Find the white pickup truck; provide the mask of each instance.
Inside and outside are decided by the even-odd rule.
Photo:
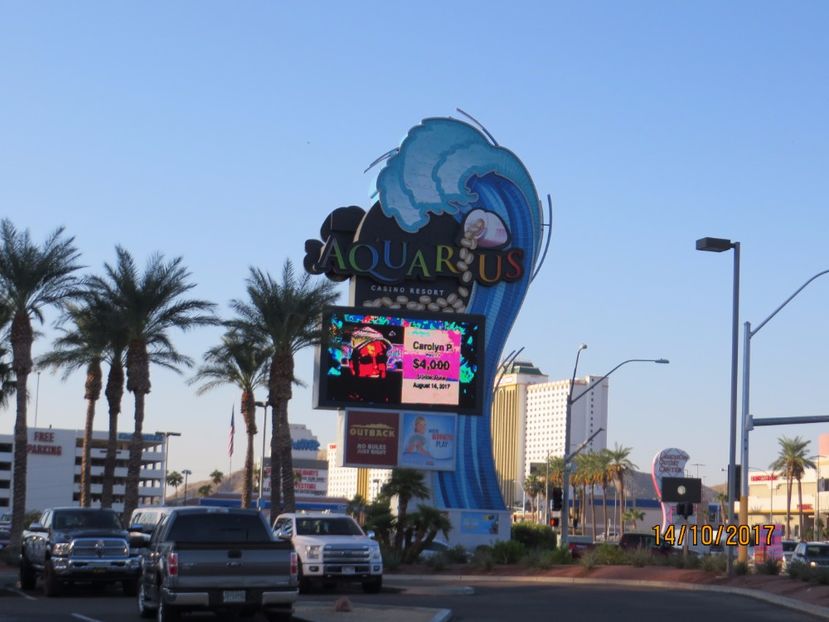
[[[383,565],[379,543],[373,539],[370,531],[367,536],[354,519],[347,514],[320,513],[288,513],[279,515],[274,523],[274,533],[277,538],[291,541],[299,558],[299,585],[301,593],[309,591],[312,579],[327,582],[360,582],[365,593],[378,593],[382,588]]]

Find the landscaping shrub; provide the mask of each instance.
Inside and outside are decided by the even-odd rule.
[[[522,543],[528,549],[552,549],[556,548],[557,542],[557,536],[550,526],[528,522],[520,522],[512,525],[511,532],[511,538]]]
[[[551,566],[556,565],[564,565],[573,563],[573,557],[568,548],[559,547],[552,550],[542,552],[542,559],[546,565],[548,562]]]
[[[445,552],[444,554],[448,563],[467,563],[469,560],[469,555],[465,547],[461,545],[456,545]]]
[[[524,544],[518,541],[513,540],[497,541],[492,549],[492,554],[496,563],[501,564],[516,564],[520,559],[526,555],[526,548]]]
[[[396,570],[400,565],[402,561],[401,555],[397,550],[381,547],[381,552],[385,571],[386,570]]]
[[[428,557],[425,561],[426,566],[435,571],[440,571],[445,569],[448,563],[448,561],[444,553],[439,554]]]
[[[748,566],[746,562],[738,561],[734,563],[733,568],[734,574],[738,576],[744,576],[748,574]]]
[[[809,568],[804,564],[800,562],[791,562],[788,567],[788,574],[791,579],[795,579],[808,580],[809,574]]]
[[[779,574],[780,570],[780,566],[778,561],[774,559],[767,559],[762,563],[756,566],[756,573],[764,575],[775,575]]]
[[[724,573],[727,567],[726,557],[722,554],[712,554],[703,557],[701,564],[703,570],[707,572]]]
[[[641,548],[637,548],[626,552],[627,563],[635,567],[643,567],[652,563],[653,562],[652,555],[647,551]]]
[[[492,569],[494,565],[494,560],[492,547],[481,545],[476,548],[472,557],[471,564],[475,569],[488,571]]]

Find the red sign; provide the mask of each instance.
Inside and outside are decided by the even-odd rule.
[[[347,410],[346,415],[344,447],[344,466],[361,466],[396,467],[398,458],[399,422],[398,413]]]
[[[778,479],[777,475],[769,475],[751,475],[751,482],[770,481],[775,481]]]

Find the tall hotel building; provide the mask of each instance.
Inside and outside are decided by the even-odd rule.
[[[523,481],[529,475],[532,463],[545,463],[548,456],[564,456],[564,428],[567,398],[571,384],[571,380],[548,381],[548,377],[530,363],[516,361],[501,378],[494,397],[492,415],[492,441],[495,464],[501,492],[508,507],[520,507],[523,499]],[[603,450],[607,444],[607,398],[609,385],[606,378],[572,405],[570,453],[598,430],[603,429],[585,448],[586,452]],[[598,377],[586,376],[575,380],[573,397],[578,398]]]

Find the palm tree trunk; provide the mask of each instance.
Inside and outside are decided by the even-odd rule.
[[[25,313],[17,311],[12,322],[11,335],[13,357],[12,366],[15,373],[16,383],[16,416],[14,429],[13,490],[12,521],[10,539],[10,549],[15,550],[20,548],[26,504],[26,485],[28,445],[27,412],[27,380],[32,368],[31,352],[33,340],[33,333],[29,317]]]
[[[281,463],[278,458],[278,450],[279,418],[277,414],[276,409],[272,406],[272,434],[270,446],[270,463],[271,467],[270,480],[270,522],[272,526],[282,509],[281,474]]]
[[[791,509],[792,482],[792,477],[787,476],[787,490],[786,513],[786,535],[787,539],[790,538],[790,531]]]
[[[604,533],[605,541],[607,541],[608,533],[608,525],[607,502],[607,486],[603,483],[602,487],[603,507],[603,519],[604,527],[603,531]]]
[[[87,376],[85,386],[85,398],[87,402],[87,409],[82,446],[80,501],[81,507],[90,507],[91,503],[91,448],[96,402],[100,398],[102,372],[99,359],[92,359],[87,368]]]
[[[620,536],[625,533],[623,515],[626,508],[625,496],[624,479],[624,475],[620,472],[619,479],[619,494],[621,505],[618,509],[619,511],[619,523],[620,527],[619,534]],[[634,532],[635,530],[635,523],[634,525]]]
[[[108,403],[109,415],[109,427],[106,456],[103,479],[101,506],[108,509],[112,506],[117,452],[118,417],[121,411],[121,402],[124,390],[124,372],[121,359],[122,353],[116,350],[113,354],[109,370],[105,395]]]
[[[591,536],[593,540],[595,540],[596,532],[596,524],[595,501],[595,494],[592,484],[589,490],[590,501],[591,517],[592,529]]]
[[[804,537],[803,512],[802,484],[801,478],[797,476],[798,499],[799,521],[799,536],[802,540]]]
[[[242,395],[241,409],[246,428],[247,439],[242,492],[242,507],[245,508],[249,507],[251,502],[254,459],[254,439],[257,429],[255,422],[255,399],[253,393],[249,391],[244,391]]]
[[[290,351],[276,352],[272,360],[269,382],[270,394],[269,399],[273,406],[274,415],[279,424],[275,438],[278,460],[281,471],[281,491],[283,498],[284,512],[291,512],[295,511],[295,498],[290,431],[288,419],[288,403],[293,395],[291,385],[294,378],[294,360]]]
[[[143,446],[143,424],[145,405],[145,396],[143,392],[138,391],[134,393],[135,411],[135,425],[133,435],[130,443],[124,501],[123,518],[124,524],[128,524],[132,513],[138,506],[139,501],[138,488]]]

